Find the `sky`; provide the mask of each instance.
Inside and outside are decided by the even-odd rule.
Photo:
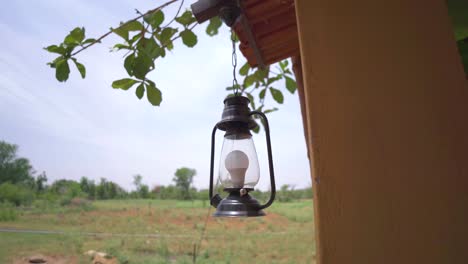
[[[116,182],[129,191],[132,187],[133,175],[142,174],[144,183],[150,186],[171,184],[175,169],[186,166],[197,170],[193,185],[198,188],[209,188],[210,139],[212,128],[220,119],[227,86],[232,85],[231,46],[228,28],[224,26],[218,36],[210,37],[204,33],[207,24],[198,25],[195,30],[198,36],[198,45],[191,49],[178,42],[175,49],[163,59],[156,62],[156,68],[149,76],[163,93],[163,101],[160,107],[153,107],[145,98],[138,100],[133,89],[126,91],[111,89],[111,81],[127,77],[123,64],[124,53],[110,52],[110,47],[119,41],[118,37],[112,35],[99,44],[81,53],[77,59],[87,67],[87,79],[82,79],[72,65],[70,79],[63,84],[56,81],[54,71],[45,64],[54,59],[54,55],[44,51],[43,47],[61,42],[70,30],[78,26],[85,26],[87,37],[99,37],[111,27],[136,16],[135,8],[143,12],[156,7],[166,1],[124,0],[103,1],[85,0],[16,0],[4,2],[0,11],[0,140],[19,145],[19,156],[28,158],[37,172],[46,171],[49,182],[62,178],[78,180],[83,176],[97,180],[103,177]],[[309,163],[307,158],[298,95],[289,94],[282,83],[276,86],[285,94],[284,105],[277,105],[268,93],[265,104],[281,109],[268,115],[271,130],[273,157],[277,186],[289,184],[298,188],[311,186]],[[257,188],[267,190],[269,185],[268,166],[264,133],[254,135],[260,166],[261,178]],[[165,9],[166,19],[175,14],[177,3]],[[216,152],[219,156],[223,138],[222,134],[218,132]],[[239,51],[239,66],[246,62]],[[193,1],[186,1],[185,8]],[[216,158],[215,172],[219,162]]]

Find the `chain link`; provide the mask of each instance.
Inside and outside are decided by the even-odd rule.
[[[231,29],[232,50],[232,57],[233,75],[233,83],[234,95],[237,96],[238,96],[239,92],[239,85],[236,76],[237,58],[235,40],[235,34],[234,30]]]

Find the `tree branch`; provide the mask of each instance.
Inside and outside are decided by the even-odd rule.
[[[163,28],[165,28],[172,24],[173,20],[174,22],[175,20],[179,14],[183,5],[185,0],[181,0],[181,4],[179,6],[178,10],[176,14],[170,22],[166,24]]]
[[[136,21],[145,16],[153,13],[158,11],[167,6],[175,2],[180,1],[178,0],[171,0],[154,9],[148,11],[144,14],[141,15],[122,24],[120,26],[116,28],[117,29],[126,25],[129,23]],[[71,56],[74,56],[78,54],[93,45],[100,42],[103,39],[109,35],[114,32],[115,29],[112,29],[111,30],[100,37],[94,41],[71,54]]]

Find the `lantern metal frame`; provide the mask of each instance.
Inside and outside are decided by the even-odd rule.
[[[251,101],[247,98],[240,95],[224,99],[225,106],[223,111],[222,120],[215,125],[212,132],[211,145],[210,179],[209,196],[211,205],[217,209],[213,216],[220,217],[245,217],[264,216],[265,214],[263,210],[271,205],[274,201],[276,194],[276,189],[272,153],[270,133],[269,123],[265,113],[258,111],[250,111],[248,105]],[[258,126],[251,116],[257,115],[262,118],[265,130],[269,168],[271,189],[269,201],[262,205],[247,192],[254,190],[252,188],[224,188],[225,191],[230,193],[226,198],[222,199],[219,194],[214,194],[214,176],[215,136],[218,129],[227,132],[231,130],[252,130]]]

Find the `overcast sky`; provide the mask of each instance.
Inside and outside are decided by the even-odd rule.
[[[197,188],[208,188],[211,129],[220,118],[227,86],[232,84],[231,47],[226,26],[219,36],[211,38],[204,33],[207,24],[199,25],[195,30],[199,37],[198,45],[191,49],[177,42],[175,50],[164,59],[157,61],[156,70],[149,75],[163,92],[163,102],[160,108],[151,106],[146,99],[138,100],[133,89],[125,91],[111,89],[112,81],[127,76],[123,66],[122,53],[110,53],[109,48],[119,39],[114,36],[80,54],[78,58],[87,68],[87,78],[83,81],[73,66],[70,79],[64,84],[55,80],[54,71],[45,64],[55,57],[41,48],[61,42],[64,36],[76,26],[84,26],[88,37],[97,37],[106,32],[110,27],[135,16],[135,8],[144,11],[155,7],[166,1],[132,0],[97,1],[93,0],[16,0],[4,2],[0,11],[0,139],[20,146],[19,155],[29,158],[37,172],[46,171],[50,182],[58,178],[78,179],[83,176],[98,180],[103,177],[118,183],[128,190],[132,188],[132,175],[141,174],[145,183],[151,186],[170,184],[175,170],[183,165],[198,170],[194,182]],[[291,95],[285,92],[285,103],[279,106],[280,111],[269,114],[277,185],[290,184],[299,188],[309,186],[311,182],[297,94]],[[261,179],[258,187],[265,190],[269,185],[264,134],[254,135],[261,169]],[[176,4],[166,9],[166,18],[175,13]],[[267,94],[267,104],[275,106],[271,96]],[[218,147],[222,145],[222,135],[218,132]],[[239,64],[244,64],[244,58],[240,55]],[[285,91],[283,83],[276,86]]]

